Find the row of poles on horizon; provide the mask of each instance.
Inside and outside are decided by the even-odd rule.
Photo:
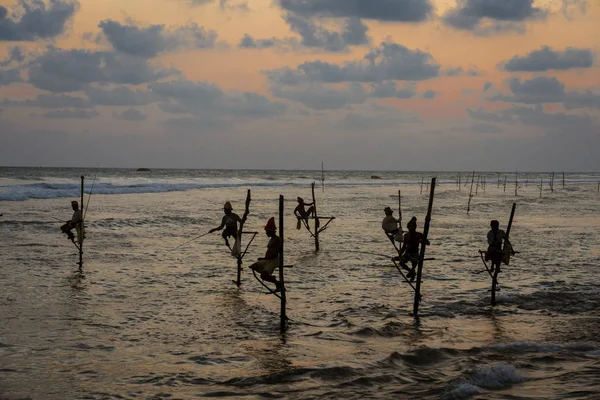
[[[429,182],[425,183],[422,177],[420,184],[422,195],[424,187],[429,189],[429,200],[423,232],[423,243],[421,244],[417,267],[415,285],[410,281],[393,258],[394,264],[404,279],[414,291],[413,316],[418,319],[419,305],[422,299],[421,290],[422,272],[424,261],[434,259],[426,259],[425,255],[427,238],[430,227],[432,209],[436,183],[435,177]],[[283,333],[287,327],[285,277],[284,270],[293,266],[284,264],[284,195],[279,195],[279,235],[281,242],[279,257],[279,279],[282,289],[279,293],[274,291],[253,273],[258,282],[272,294],[280,299],[280,329]],[[240,288],[241,282],[242,262],[258,232],[250,232],[244,231],[244,225],[250,212],[251,190],[248,188],[245,204],[245,210],[239,226],[237,238],[239,242],[240,250],[235,255],[237,262],[237,278],[233,282]],[[315,192],[315,182],[311,186],[313,213],[307,220],[303,219],[304,226],[314,239],[315,252],[320,251],[319,236],[336,217],[319,217]],[[480,175],[476,178],[474,170],[463,182],[460,172],[455,180],[459,191],[470,184],[469,200],[466,213],[470,212],[474,186],[476,195],[480,187],[485,193],[486,185],[486,178]],[[485,270],[479,272],[487,271],[492,279],[491,304],[496,306],[496,291],[498,291],[498,279],[499,267],[494,271],[490,270],[484,260]],[[82,271],[83,263],[83,235],[76,246],[79,252],[79,270]],[[507,239],[510,231],[515,211],[516,203],[513,204],[506,234]],[[506,192],[507,178],[505,174],[503,183],[498,173],[497,187],[503,186]],[[520,189],[519,174],[515,172],[515,197]],[[81,176],[81,201],[83,214],[84,188],[84,176]],[[241,252],[242,243],[241,241],[244,234],[252,236]],[[323,192],[325,189],[325,176],[322,162],[321,186]],[[555,174],[551,173],[548,185],[553,192]],[[398,194],[400,219],[402,214],[401,207],[401,193],[399,189]],[[540,181],[540,198],[543,184],[543,177]],[[321,227],[321,219],[327,219],[326,223]],[[563,172],[562,183],[565,188],[565,177]],[[530,182],[525,178],[525,187]],[[88,212],[89,200],[84,215]],[[313,227],[310,226],[309,220],[313,220]],[[190,240],[176,248],[191,242]],[[396,251],[400,253],[399,249],[394,245]],[[600,191],[600,182],[597,189]],[[201,235],[193,240],[206,235]],[[91,189],[89,194],[91,198]]]

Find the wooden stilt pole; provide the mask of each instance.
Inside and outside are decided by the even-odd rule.
[[[318,216],[316,203],[315,190],[315,184],[314,181],[311,185],[312,197],[313,201],[315,226],[314,230],[315,248],[315,252],[319,252],[319,232],[320,222]]]
[[[322,192],[324,192],[324,180],[325,182],[324,173],[324,164],[322,161],[322,174],[321,178],[322,188]]]
[[[286,331],[287,320],[286,311],[286,292],[284,276],[284,196],[280,194],[279,199],[279,213],[280,241],[279,264],[279,281],[281,285],[281,289],[280,298],[281,301],[280,306],[280,332],[282,333]],[[314,182],[313,184],[313,191],[314,189]]]
[[[82,218],[80,230],[82,235],[78,235],[79,262],[78,263],[80,272],[82,271],[83,261],[83,241],[84,223],[83,218],[84,212],[83,208],[84,200],[84,177],[82,174],[81,179],[81,191],[80,196],[81,210],[80,208]]]
[[[551,175],[550,184],[551,192],[553,192],[554,180],[554,172],[552,172]]]
[[[493,276],[492,280],[491,301],[491,305],[494,306],[496,305],[496,290],[498,282],[497,278],[500,271],[500,266],[496,266]],[[516,207],[516,203],[513,203],[509,221],[505,235],[505,239],[502,250],[504,252],[506,244],[506,241],[508,241],[511,228]]]
[[[540,181],[539,190],[540,188],[540,198],[542,198],[543,182],[543,178],[541,178]]]
[[[474,177],[475,172],[474,170],[472,175],[471,182],[469,197],[468,203],[467,214],[470,212],[470,206],[471,200],[473,196],[472,191],[473,187]]]
[[[436,178],[432,178],[430,190],[428,209],[425,221],[423,233],[423,242],[421,245],[420,251],[417,271],[415,293],[413,309],[413,316],[418,318],[418,311],[421,297],[420,292],[422,273],[424,259],[426,247],[426,243],[430,226],[431,217],[434,194],[435,190],[435,186]]]
[[[562,177],[562,187],[565,188],[565,174],[563,170]]]
[[[518,188],[519,190],[518,181],[518,171],[516,171],[515,174],[515,196],[518,196]]]
[[[461,175],[459,172],[458,177],[458,189],[460,192],[461,188]]]
[[[507,177],[505,174],[504,181],[504,192],[506,192],[506,187]]]
[[[399,209],[399,220],[400,230],[402,230],[402,216],[401,199],[401,190],[398,190]]]
[[[249,212],[249,207],[251,200],[251,191],[252,190],[248,189],[245,204],[245,211],[241,220],[238,231],[236,240],[233,246],[237,246],[238,254],[236,255],[237,263],[237,278],[235,282],[238,287],[241,286],[241,275],[243,258],[246,253],[241,251],[243,228],[248,216]]]
[[[478,189],[481,183],[481,177],[482,176],[478,175],[476,186],[476,190],[475,194],[477,195],[478,193]]]

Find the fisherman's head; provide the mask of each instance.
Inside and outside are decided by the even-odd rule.
[[[268,221],[264,228],[265,230],[266,235],[270,237],[275,235],[276,231],[277,227],[276,229],[275,221],[274,217],[271,217]]]
[[[300,197],[297,197],[297,200],[299,204],[304,204],[304,199]]]
[[[78,202],[76,201],[71,201],[71,205],[73,210],[78,210],[79,206],[78,207]]]
[[[495,230],[497,230],[499,227],[499,221],[495,220],[492,220],[490,224],[491,228]]]
[[[407,223],[407,227],[409,231],[413,232],[416,230],[417,224],[417,218],[413,216],[409,222]]]
[[[393,214],[393,210],[389,207],[385,207],[384,210],[385,215],[389,216]]]
[[[230,202],[228,200],[224,205],[224,213],[226,214],[230,214],[232,211],[232,206]]]

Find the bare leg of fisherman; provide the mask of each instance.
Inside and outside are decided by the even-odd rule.
[[[230,234],[227,230],[223,230],[222,235],[223,238],[227,247],[231,250],[232,250],[228,239],[231,235]]]
[[[281,285],[279,281],[272,275],[267,273],[268,272],[261,272],[261,279],[275,284],[276,286],[276,290],[275,288],[274,292],[280,292],[281,290]]]
[[[74,242],[74,235],[71,231],[73,228],[72,224],[68,223],[65,224],[60,227],[60,228],[63,233],[67,234],[68,239]]]
[[[407,275],[407,279],[411,280],[409,281],[412,282],[413,282],[416,276],[416,272],[417,262],[416,260],[411,260],[412,266],[412,267]]]

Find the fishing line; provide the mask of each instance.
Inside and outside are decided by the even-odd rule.
[[[208,232],[194,238],[171,249],[167,249],[166,251],[172,251],[181,247],[198,239],[208,235],[212,233],[213,232]]]
[[[94,177],[90,191],[88,198],[88,200],[84,211],[83,218],[82,218],[85,222],[85,218],[87,213],[93,190],[99,167],[100,164],[98,164],[96,168],[95,176]]]

